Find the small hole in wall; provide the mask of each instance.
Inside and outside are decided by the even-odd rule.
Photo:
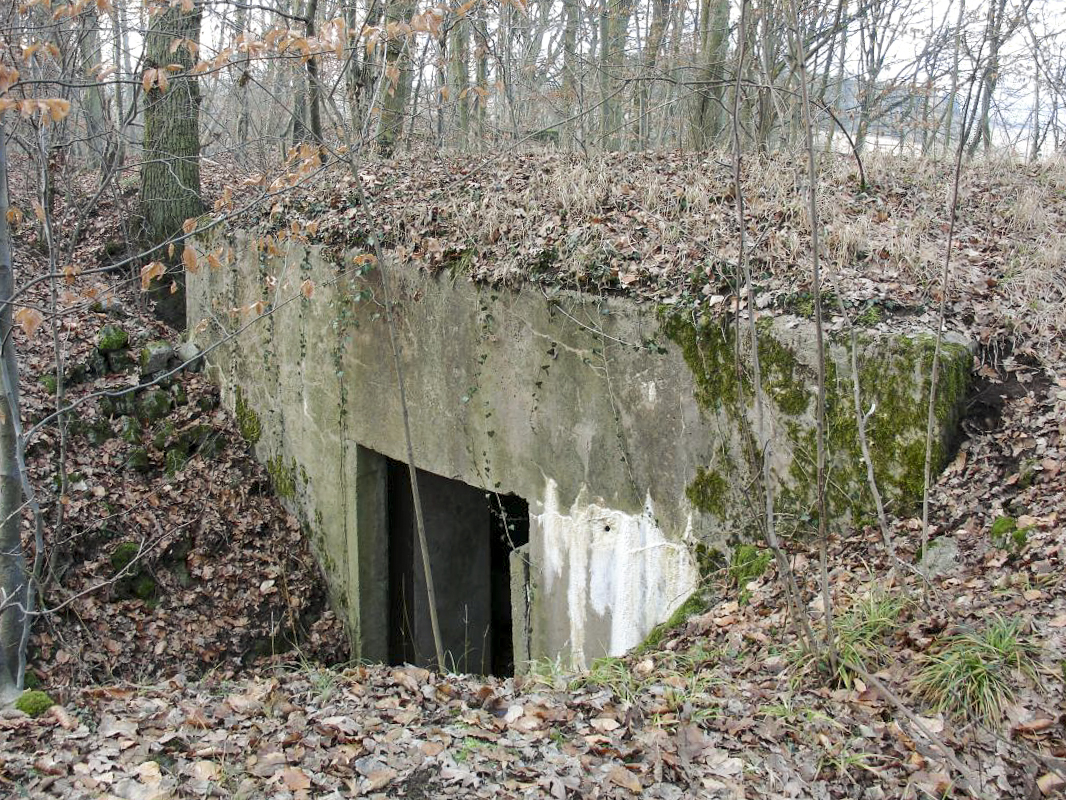
[[[608,523],[604,528],[605,532],[609,532],[611,531],[611,527]]]

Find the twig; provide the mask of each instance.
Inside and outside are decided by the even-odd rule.
[[[980,785],[972,771],[962,763],[951,749],[930,731],[927,725],[890,689],[881,681],[859,664],[849,660],[845,666],[860,676],[867,684],[871,685],[887,700],[939,750],[948,762],[961,776],[967,790],[974,798],[983,798],[984,794],[980,790]]]
[[[741,78],[746,50],[747,0],[741,0],[741,11],[738,62],[733,101],[732,120],[734,193],[739,233],[739,245],[738,261],[747,285],[747,302],[753,376],[754,400],[759,445],[762,455],[762,470],[766,520],[765,525],[765,537],[778,565],[778,569],[784,581],[788,601],[795,607],[803,636],[809,649],[813,648],[816,641],[790,565],[776,533],[774,513],[774,499],[771,468],[772,444],[767,428],[763,404],[761,371],[758,349],[758,336],[754,313],[756,306],[746,247],[746,224],[744,200],[741,181],[742,167],[739,126],[739,107],[742,82]]]

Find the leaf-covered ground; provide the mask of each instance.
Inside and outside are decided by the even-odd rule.
[[[178,372],[166,415],[124,439],[123,415],[89,398],[67,440],[65,493],[56,489],[57,428],[47,424],[30,450],[30,468],[53,526],[62,512],[62,537],[49,543],[57,579],[45,596],[57,610],[39,623],[31,657],[34,676],[61,703],[35,719],[10,710],[0,715],[0,792],[29,797],[658,797],[877,798],[966,796],[968,787],[983,797],[1052,797],[1066,787],[1066,592],[1062,580],[1066,550],[1066,378],[1061,325],[1066,304],[1066,169],[1056,164],[972,166],[965,175],[948,324],[979,343],[975,389],[960,449],[932,492],[931,525],[948,557],[928,588],[911,567],[920,560],[920,521],[906,515],[889,520],[902,565],[890,562],[876,527],[834,531],[827,560],[841,656],[860,660],[877,683],[803,655],[774,568],[747,574],[727,567],[707,581],[704,609],[640,654],[598,662],[588,674],[572,675],[546,662],[514,680],[433,674],[412,667],[325,667],[343,659],[342,637],[305,544],[202,373]],[[728,170],[711,158],[614,156],[595,163],[539,154],[499,160],[479,171],[452,161],[370,163],[360,173],[378,216],[392,226],[391,252],[410,253],[426,269],[467,269],[478,279],[576,286],[716,309],[733,307],[735,240]],[[871,190],[860,194],[846,161],[829,164],[823,194],[834,288],[869,325],[927,327],[933,318],[946,223],[947,168],[870,158]],[[111,197],[73,249],[78,274],[58,302],[71,312],[55,330],[67,369],[93,362],[101,326],[120,323],[137,343],[175,336],[144,313],[135,270],[92,276],[130,200]],[[752,164],[752,221],[762,313],[802,306],[807,257],[800,166],[781,161]],[[986,650],[980,662],[1009,689],[999,712],[979,719],[956,690],[931,695],[926,677],[961,634],[1012,630],[1025,659],[1000,663]],[[283,201],[288,232],[335,246],[366,220],[335,175],[325,189]],[[18,332],[27,424],[44,417],[55,403],[41,377],[56,370],[48,322],[30,336]],[[807,542],[788,544],[816,632],[825,624],[814,551]],[[87,368],[72,397],[136,383],[140,371],[110,373]],[[24,223],[16,258],[22,280],[44,269],[31,224]],[[183,464],[167,459],[183,432],[208,425]],[[137,544],[137,560],[117,580],[113,555],[122,542]],[[215,197],[239,180],[217,168],[209,173]],[[132,571],[153,578],[155,589],[137,597]],[[143,472],[129,467],[137,446],[148,456]],[[90,291],[104,303],[95,313],[83,299]],[[32,297],[47,308],[44,285]]]

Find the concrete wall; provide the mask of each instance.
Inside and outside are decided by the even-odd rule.
[[[698,334],[692,342],[665,329],[653,305],[524,286],[517,290],[475,286],[459,275],[434,277],[394,267],[392,281],[416,464],[421,468],[484,490],[520,495],[530,506],[528,613],[528,637],[514,648],[532,657],[559,656],[580,666],[605,653],[620,654],[637,643],[686,599],[697,583],[696,542],[720,547],[757,527],[744,453],[750,445],[750,408],[715,401],[695,357],[706,358]],[[358,270],[350,257],[274,242],[270,256],[241,234],[200,243],[203,251],[236,253],[236,264],[188,276],[188,315],[193,337],[205,348],[249,326],[207,356],[229,407],[261,434],[254,445],[280,493],[306,523],[340,612],[347,617],[357,654],[381,659],[387,640],[386,588],[380,584],[388,553],[376,454],[405,461],[402,417],[377,270]],[[809,495],[796,469],[796,449],[811,426],[811,411],[795,402],[778,414],[772,379],[768,393],[779,446],[777,476],[793,503]],[[792,341],[787,370],[793,394],[813,393],[801,346]],[[776,339],[796,340],[797,321],[790,319]],[[705,485],[712,469],[719,479],[711,502]],[[256,302],[273,313],[253,324]],[[299,292],[306,280],[315,286],[310,299]],[[921,378],[899,390],[914,394]],[[911,442],[900,429],[898,446]]]

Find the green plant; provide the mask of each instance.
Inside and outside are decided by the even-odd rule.
[[[587,674],[577,677],[571,684],[571,688],[577,688],[591,686],[607,689],[624,702],[630,703],[635,700],[639,687],[639,681],[630,670],[626,662],[619,658],[613,657],[605,657],[594,660]]]
[[[825,755],[820,759],[819,770],[829,768],[838,776],[845,779],[854,784],[856,782],[851,773],[853,769],[863,770],[877,776],[891,758],[884,754],[853,752],[845,748],[833,755]]]
[[[1028,527],[1018,527],[1016,520],[1009,516],[1000,516],[995,519],[991,528],[991,542],[998,548],[1014,552],[1020,552],[1027,544]]]
[[[480,739],[470,736],[465,736],[453,752],[453,757],[456,762],[462,763],[468,760],[471,754],[486,746],[486,742]]]
[[[884,639],[902,626],[900,619],[909,602],[905,597],[877,590],[853,597],[849,606],[834,620],[834,641],[837,659],[836,669],[833,676],[838,683],[850,689],[852,683],[854,666],[875,667],[883,663],[889,653]],[[802,669],[816,664],[826,672],[831,670],[827,654],[816,654],[804,651],[797,652],[796,659]]]
[[[736,547],[733,553],[728,571],[729,576],[732,582],[739,587],[743,587],[747,583],[764,574],[771,561],[772,556],[769,550],[761,549],[754,545],[744,544]]]
[[[37,717],[43,713],[55,703],[47,693],[39,690],[24,691],[15,702],[15,708],[32,717]]]
[[[527,665],[526,676],[532,683],[542,685],[551,689],[558,689],[565,686],[568,673],[563,667],[561,659],[558,655],[555,659],[545,657],[529,661]]]
[[[772,559],[772,555],[769,549],[762,549],[750,544],[741,544],[734,549],[728,570],[729,579],[740,591],[738,599],[741,604],[745,604],[750,598],[750,591],[745,587],[748,583],[764,574]]]
[[[980,631],[968,631],[948,637],[939,651],[925,656],[924,664],[915,681],[915,694],[937,711],[947,711],[953,716],[987,722],[997,721],[1004,706],[1013,700],[1015,684],[1021,676],[1035,681],[1037,647],[1023,632],[1023,623],[1016,619],[1006,620],[997,616]]]

